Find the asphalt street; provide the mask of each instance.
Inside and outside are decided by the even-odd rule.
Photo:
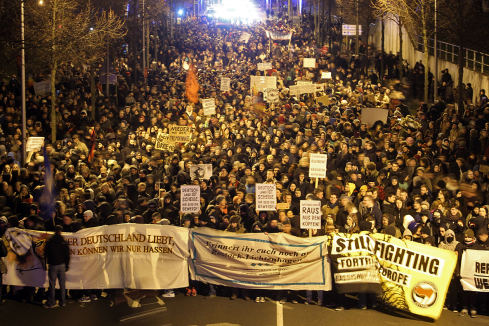
[[[75,301],[69,301],[65,308],[46,309],[41,306],[8,300],[5,304],[0,306],[0,325],[62,325],[67,326],[108,325],[135,325],[182,326],[197,325],[201,326],[234,325],[252,326],[261,325],[295,326],[306,325],[393,325],[397,326],[406,325],[423,325],[464,326],[489,325],[489,316],[480,316],[476,318],[464,317],[450,311],[444,311],[440,319],[434,322],[421,320],[404,316],[399,316],[376,310],[363,310],[352,308],[342,311],[335,311],[331,308],[312,305],[297,304],[289,303],[281,304],[275,301],[268,300],[264,303],[257,303],[240,299],[232,300],[226,297],[218,297],[210,299],[204,296],[186,297],[180,293],[174,298],[164,298],[165,305],[161,306],[155,303],[138,309],[129,308],[125,303],[111,307],[110,300],[104,299],[86,304],[81,304]],[[132,315],[143,311],[148,315],[137,319],[131,319]]]

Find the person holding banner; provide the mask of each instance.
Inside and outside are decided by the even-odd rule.
[[[48,264],[49,286],[49,291],[48,300],[44,308],[55,308],[55,294],[56,280],[58,280],[60,291],[60,298],[59,305],[62,307],[66,306],[66,291],[65,287],[66,279],[66,272],[69,270],[70,256],[69,248],[67,243],[61,234],[62,230],[62,226],[56,226],[54,235],[46,242],[45,249],[45,256]]]

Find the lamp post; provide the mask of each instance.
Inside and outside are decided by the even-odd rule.
[[[435,64],[434,83],[434,102],[435,102],[438,96],[437,81],[438,83],[438,66],[437,45],[437,0],[435,0],[434,3],[434,56]]]
[[[22,122],[22,164],[25,165],[26,161],[26,146],[27,142],[26,137],[26,94],[25,71],[25,37],[24,14],[24,0],[21,0],[21,60],[21,88]]]

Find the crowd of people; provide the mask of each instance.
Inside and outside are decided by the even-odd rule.
[[[140,66],[130,67],[131,55],[122,54],[113,61],[118,73],[118,93],[111,97],[99,96],[96,107],[90,107],[89,77],[81,68],[67,67],[58,85],[57,124],[59,140],[49,141],[49,119],[50,97],[37,96],[30,88],[27,99],[27,131],[29,136],[46,136],[45,151],[35,152],[26,164],[21,164],[21,137],[19,83],[15,78],[0,85],[0,121],[2,130],[0,144],[0,236],[9,227],[52,231],[75,232],[83,228],[122,223],[148,223],[177,225],[190,228],[207,227],[233,232],[285,232],[300,237],[309,235],[299,226],[299,203],[301,199],[320,199],[322,206],[322,229],[313,232],[314,236],[337,232],[352,233],[362,231],[378,232],[462,253],[466,248],[488,250],[489,178],[489,108],[485,95],[474,104],[468,99],[464,108],[456,108],[442,99],[432,105],[424,104],[411,110],[398,98],[403,86],[396,78],[402,66],[393,59],[382,77],[375,58],[342,52],[336,37],[331,48],[320,47],[313,34],[312,20],[305,17],[301,25],[294,26],[292,41],[270,41],[264,30],[288,30],[292,28],[284,20],[270,20],[253,27],[222,27],[202,19],[191,19],[179,25],[173,41],[161,43],[145,80]],[[488,309],[487,294],[462,291],[458,269],[454,274],[446,304],[449,309],[473,316]],[[157,132],[167,132],[170,124],[191,126],[193,131],[191,142],[176,144],[174,152],[154,149]],[[216,115],[204,116],[202,105],[189,102],[184,93],[188,67],[196,67],[200,98],[216,98]],[[275,183],[278,203],[287,203],[286,208],[273,212],[255,211],[255,183]],[[181,215],[179,188],[187,184],[199,184],[201,191],[201,213]],[[277,103],[265,103],[262,93],[249,89],[252,75],[277,76],[279,99]],[[45,160],[49,160],[53,170],[56,199],[54,212],[40,204],[44,186]],[[327,176],[316,184],[308,176],[309,153],[328,153]],[[370,107],[389,108],[388,122],[368,125],[360,120],[361,109]],[[288,89],[298,81],[325,83],[326,87],[317,93],[291,96]],[[190,176],[190,166],[202,163],[212,163],[214,173],[208,181]],[[185,294],[216,294],[216,287],[192,284]],[[231,77],[230,91],[220,91],[220,77]],[[302,58],[316,58],[317,69],[303,68]],[[97,291],[82,292],[84,302],[97,299]],[[259,71],[256,65],[261,62],[272,62],[272,70]],[[242,30],[252,36],[247,43],[239,41]],[[321,79],[323,72],[331,72],[332,79]],[[255,301],[260,302],[266,294],[258,293]],[[240,293],[231,289],[230,296],[235,299]],[[306,303],[312,303],[312,295],[308,293]],[[317,300],[323,305],[321,293]]]

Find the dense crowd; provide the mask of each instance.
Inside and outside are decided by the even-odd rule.
[[[299,203],[301,199],[321,200],[323,227],[312,235],[366,231],[377,232],[460,252],[468,248],[489,250],[488,232],[489,106],[483,93],[472,103],[472,95],[467,95],[465,107],[456,109],[446,92],[434,105],[421,104],[416,110],[408,109],[401,94],[412,95],[398,79],[403,70],[413,81],[424,68],[421,63],[409,70],[392,55],[385,55],[386,69],[381,68],[381,56],[368,55],[364,45],[356,57],[340,46],[339,35],[334,36],[332,48],[318,46],[313,35],[312,20],[304,19],[302,26],[294,26],[292,41],[269,41],[264,30],[284,31],[290,28],[286,22],[273,20],[254,27],[220,27],[204,20],[190,20],[179,25],[173,42],[159,44],[146,81],[140,66],[131,67],[132,57],[122,54],[113,61],[119,77],[116,96],[99,96],[96,107],[92,109],[88,74],[80,68],[66,67],[58,84],[57,124],[59,141],[51,142],[46,137],[45,150],[34,153],[28,163],[21,165],[21,139],[19,83],[15,78],[0,85],[0,120],[2,131],[0,142],[0,235],[9,227],[54,231],[60,225],[63,232],[76,232],[82,228],[121,223],[152,223],[196,227],[208,227],[231,232],[283,232],[306,237],[308,232],[299,228]],[[27,100],[27,130],[29,136],[49,136],[49,119],[50,97],[36,96],[30,88]],[[448,308],[476,314],[476,309],[487,309],[487,295],[462,291],[457,270],[454,275],[447,301]],[[156,150],[154,146],[158,131],[167,132],[170,123],[193,127],[192,141],[176,145],[173,152]],[[190,65],[196,66],[201,98],[216,98],[216,115],[204,117],[201,105],[189,103],[185,95],[185,81]],[[287,203],[289,208],[271,212],[255,211],[255,183],[276,183],[278,203]],[[250,91],[250,75],[278,76],[279,101],[273,104],[263,101],[263,93]],[[201,213],[180,215],[179,187],[188,184],[195,184],[201,187]],[[56,199],[55,212],[40,205],[44,186],[45,158],[53,168]],[[328,153],[327,176],[316,184],[308,176],[309,153]],[[366,107],[389,108],[388,123],[363,124],[359,112]],[[313,94],[290,96],[289,87],[299,80],[326,84],[325,89]],[[209,180],[194,179],[190,174],[190,166],[201,163],[212,163],[214,173]],[[231,77],[231,91],[220,92],[221,76]],[[302,68],[302,58],[316,58],[317,69]],[[272,62],[273,69],[264,72],[256,70],[258,62]],[[97,298],[97,291],[83,292],[83,301]],[[252,35],[248,43],[238,41],[243,30]],[[332,79],[321,79],[321,71],[332,73]],[[197,293],[194,284],[186,292],[190,295]],[[216,287],[210,286],[209,294],[215,295]],[[318,102],[317,98],[327,95],[327,101]],[[413,90],[415,96],[421,91],[417,88]],[[232,289],[231,297],[239,294]]]

